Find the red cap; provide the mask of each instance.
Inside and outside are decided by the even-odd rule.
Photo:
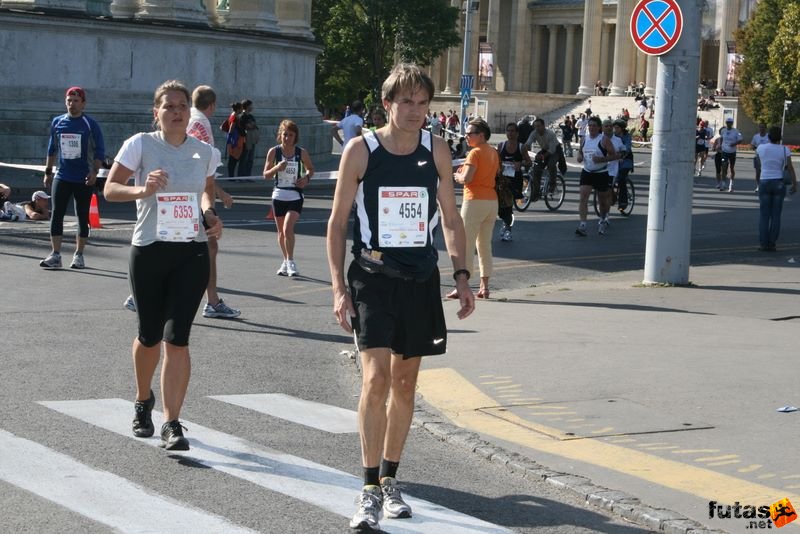
[[[79,96],[82,100],[86,101],[86,96],[85,92],[82,88],[77,86],[73,86],[66,90],[66,97],[71,96]]]

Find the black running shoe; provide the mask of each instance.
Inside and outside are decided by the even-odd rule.
[[[151,389],[149,398],[145,401],[135,401],[134,407],[135,409],[135,415],[132,426],[134,436],[144,438],[153,436],[154,432],[154,426],[152,422],[151,413],[155,403],[155,397]]]
[[[183,430],[185,429],[178,420],[175,420],[164,423],[161,429],[161,436],[162,442],[160,446],[168,450],[177,450],[184,451],[189,450],[189,442],[183,435]]]

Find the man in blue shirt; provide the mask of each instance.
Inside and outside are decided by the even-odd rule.
[[[90,117],[83,113],[86,101],[85,91],[79,87],[70,87],[66,92],[65,102],[67,113],[54,118],[51,124],[45,170],[44,185],[46,189],[52,185],[52,202],[53,206],[50,230],[52,251],[39,265],[44,268],[57,269],[62,267],[60,252],[63,234],[63,221],[70,197],[74,198],[74,208],[79,224],[79,234],[76,240],[76,249],[70,267],[76,269],[86,268],[83,253],[89,233],[89,212],[91,199],[98,171],[105,157],[103,137],[99,125]],[[52,169],[56,161],[56,154],[58,158],[57,174]]]

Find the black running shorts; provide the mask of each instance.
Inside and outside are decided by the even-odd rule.
[[[273,209],[275,217],[284,217],[288,211],[294,211],[298,213],[298,214],[302,213],[302,209],[304,201],[301,197],[301,199],[291,201],[273,200]]]
[[[210,266],[207,243],[194,241],[185,243],[157,242],[144,246],[131,246],[129,264],[131,289],[135,299],[139,324],[139,341],[146,347],[155,346],[162,340],[177,346],[187,346],[192,324],[208,283]]]
[[[349,267],[347,277],[356,314],[352,321],[359,350],[378,348],[390,348],[393,353],[406,358],[442,354],[446,352],[447,333],[442,304],[439,272],[436,268],[430,278],[423,282],[388,277],[381,273],[369,274],[353,261]]]
[[[589,172],[585,170],[582,170],[580,178],[580,186],[589,185],[599,192],[604,192],[608,190],[610,186],[610,179],[608,173],[604,171],[602,172]]]

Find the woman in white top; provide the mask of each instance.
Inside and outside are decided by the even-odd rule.
[[[756,150],[761,163],[761,174],[758,192],[760,205],[759,232],[760,251],[776,251],[776,243],[780,230],[780,221],[786,189],[783,179],[784,168],[791,178],[791,193],[795,193],[797,189],[797,177],[791,161],[791,154],[789,148],[781,144],[781,129],[777,127],[771,127],[768,133],[769,143],[760,144]]]
[[[137,437],[151,437],[155,431],[150,414],[156,401],[150,385],[164,346],[164,359],[161,372],[162,402],[165,422],[161,428],[162,447],[168,450],[189,450],[189,443],[178,418],[188,386],[191,366],[188,345],[191,326],[208,284],[209,266],[207,236],[221,238],[222,224],[213,208],[215,191],[214,174],[220,163],[220,151],[186,133],[190,115],[191,99],[188,89],[178,81],[166,81],[155,92],[153,114],[157,130],[151,133],[139,133],[126,140],[115,159],[104,188],[107,201],[136,201],[137,214],[130,255],[130,284],[136,304],[139,331],[132,348],[137,390],[132,433]],[[135,183],[127,184],[132,176]]]
[[[274,178],[275,182],[272,194],[273,212],[278,231],[278,241],[284,260],[276,273],[280,276],[297,276],[299,272],[293,257],[295,244],[295,226],[301,214],[303,205],[303,190],[308,184],[314,173],[313,166],[307,151],[297,145],[299,138],[299,129],[293,121],[285,120],[280,123],[277,140],[280,144],[269,149],[263,173],[265,179]]]

